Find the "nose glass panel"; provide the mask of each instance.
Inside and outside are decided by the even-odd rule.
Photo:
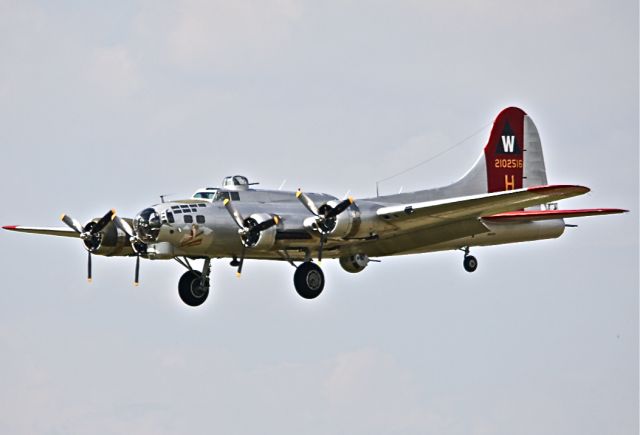
[[[145,242],[152,242],[156,240],[160,231],[161,223],[160,216],[154,208],[146,208],[137,215],[134,220],[134,229],[141,240]]]

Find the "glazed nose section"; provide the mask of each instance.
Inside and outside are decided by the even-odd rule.
[[[146,243],[150,243],[156,241],[160,231],[161,225],[161,221],[159,213],[153,208],[146,208],[139,213],[135,218],[133,222],[135,231],[139,239]]]

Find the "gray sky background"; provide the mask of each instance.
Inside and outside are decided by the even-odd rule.
[[[84,221],[113,208],[130,217],[164,193],[186,196],[203,185],[218,185],[225,174],[241,173],[274,189],[286,178],[286,188],[370,197],[378,180],[438,153],[488,123],[507,105],[519,105],[534,118],[541,135],[550,183],[580,183],[592,187],[590,194],[563,202],[564,207],[620,207],[632,210],[627,215],[585,219],[558,240],[473,250],[481,265],[473,276],[463,271],[459,251],[382,260],[357,276],[344,273],[336,262],[324,262],[328,284],[319,300],[303,301],[294,293],[291,266],[248,261],[241,281],[224,259],[214,262],[214,291],[201,309],[189,309],[178,300],[176,285],[182,270],[175,262],[143,261],[140,288],[132,287],[134,260],[94,258],[94,284],[85,284],[86,254],[79,241],[0,232],[0,432],[10,434],[344,433],[353,434],[638,434],[638,4],[634,1],[467,1],[323,2],[299,1],[47,2],[0,0],[0,223],[57,226],[62,211]],[[482,150],[487,130],[434,162],[380,186],[383,194],[449,183],[464,173]]]

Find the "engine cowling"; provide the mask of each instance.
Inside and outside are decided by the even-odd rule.
[[[364,254],[355,254],[350,256],[340,257],[339,261],[342,268],[346,271],[350,273],[356,273],[360,272],[365,269],[369,262],[370,261],[368,255]]]
[[[245,237],[243,237],[243,242],[247,247],[258,250],[267,250],[272,248],[275,244],[277,230],[275,225],[264,230],[253,232],[249,231]],[[261,223],[274,218],[273,216],[266,213],[255,213],[246,218],[244,222],[245,228],[251,228]]]
[[[329,235],[336,238],[343,238],[352,234],[357,228],[359,221],[357,210],[347,210],[332,218],[321,221],[316,217],[310,217],[304,220],[304,225],[308,230]],[[321,214],[325,208],[326,207],[332,208],[339,204],[339,201],[332,200],[318,208]]]
[[[130,255],[135,254],[126,234],[122,231],[113,223],[109,223],[108,225],[94,236],[83,240],[85,249],[94,254],[107,256],[120,255]],[[98,219],[94,219],[85,225],[84,229],[85,231],[91,228],[91,226],[95,225]]]

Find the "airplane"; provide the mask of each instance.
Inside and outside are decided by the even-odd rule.
[[[468,273],[476,270],[479,261],[469,252],[472,247],[504,244],[556,238],[564,233],[567,218],[623,213],[628,210],[613,208],[559,209],[557,201],[588,193],[590,188],[577,185],[548,185],[540,137],[532,118],[518,107],[507,107],[496,116],[484,150],[469,171],[456,182],[438,188],[358,199],[350,197],[343,199],[324,193],[257,189],[242,175],[225,177],[221,186],[201,188],[191,198],[164,202],[146,207],[133,218],[122,218],[112,209],[102,217],[91,219],[85,226],[65,213],[60,217],[67,227],[46,228],[15,225],[2,227],[12,231],[79,238],[88,252],[87,277],[92,280],[92,255],[136,257],[134,283],[139,284],[140,259],[175,260],[186,269],[178,284],[178,295],[185,304],[195,307],[205,302],[211,287],[211,259],[228,258],[240,277],[246,259],[283,260],[295,267],[294,288],[303,299],[314,299],[321,294],[325,285],[324,273],[319,265],[323,258],[337,259],[344,270],[351,273],[361,273],[370,262],[382,257],[450,250],[463,251],[463,267]],[[197,270],[190,263],[195,260],[204,260],[202,268]]]

